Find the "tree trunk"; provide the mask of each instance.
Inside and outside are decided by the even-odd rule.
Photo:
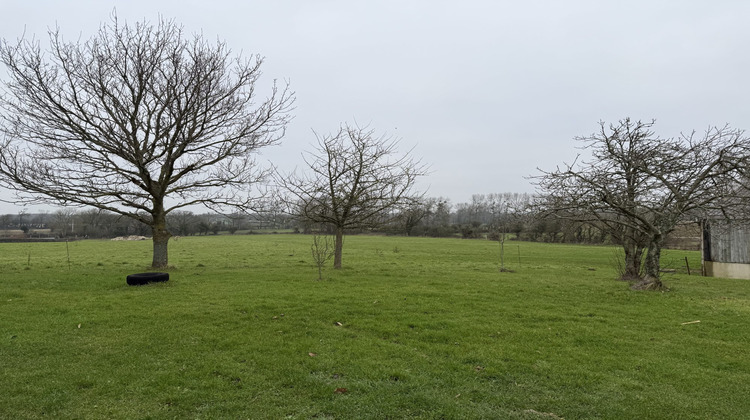
[[[663,241],[661,235],[657,235],[650,243],[646,254],[645,265],[645,274],[643,282],[635,287],[641,290],[664,290],[665,287],[660,278],[660,259],[662,243]]]
[[[625,264],[623,272],[621,274],[621,279],[628,281],[637,280],[641,278],[641,266],[643,255],[643,248],[632,242],[624,243],[623,245],[625,256]]]
[[[660,263],[661,245],[661,241],[655,240],[649,244],[648,250],[646,254],[645,267],[645,275],[654,279],[658,280],[660,276]]]
[[[168,242],[171,236],[171,235],[166,226],[166,214],[154,214],[154,216],[152,227],[153,249],[153,255],[152,268],[166,268],[168,265]]]
[[[335,241],[334,254],[334,269],[340,269],[342,265],[342,260],[343,238],[343,228],[339,227],[336,227]]]

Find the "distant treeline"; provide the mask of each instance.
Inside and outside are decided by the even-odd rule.
[[[439,197],[425,198],[409,207],[383,216],[388,221],[380,230],[368,232],[412,236],[445,237],[459,237],[469,239],[500,239],[563,243],[607,244],[612,242],[605,231],[592,224],[574,222],[550,216],[542,217],[532,209],[533,195],[525,193],[474,194],[470,202],[454,204],[448,199]],[[53,212],[8,214],[0,216],[0,236],[106,238],[134,235],[150,236],[151,232],[148,226],[113,213],[94,209],[79,210],[64,208]],[[306,222],[291,215],[271,211],[255,214],[223,214],[209,213],[197,214],[190,211],[174,211],[168,215],[168,224],[171,234],[179,236],[248,233],[263,231],[282,231],[308,233],[326,231],[328,227]],[[681,229],[672,242],[675,247],[696,248],[699,232],[688,229]]]
[[[8,214],[0,215],[0,236],[22,236],[39,237],[43,236],[89,238],[110,238],[133,235],[151,236],[151,228],[147,225],[111,212],[95,209],[80,210],[65,208],[53,212]],[[284,215],[256,215],[238,214],[224,215],[212,213],[196,214],[190,211],[175,211],[169,214],[168,221],[169,230],[173,235],[182,236],[218,234],[224,232],[234,233],[240,230],[249,231],[272,229],[292,229],[292,218]]]

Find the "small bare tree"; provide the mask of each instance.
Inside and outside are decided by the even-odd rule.
[[[313,242],[311,246],[311,251],[314,263],[315,263],[318,270],[318,280],[323,280],[323,268],[328,261],[334,256],[333,247],[333,242],[329,236],[315,234],[313,237]]]
[[[120,23],[114,15],[110,24],[103,24],[97,34],[87,41],[66,42],[58,30],[49,32],[50,48],[44,52],[36,40],[1,41],[0,60],[10,73],[0,100],[0,148],[0,184],[16,189],[19,202],[44,202],[90,206],[126,216],[149,226],[153,237],[153,267],[168,266],[167,244],[171,235],[166,225],[169,212],[199,203],[213,208],[228,205],[251,206],[253,198],[244,194],[266,174],[254,162],[253,156],[260,148],[277,143],[283,135],[294,97],[288,88],[278,89],[274,83],[266,99],[259,100],[255,91],[263,60],[258,55],[249,59],[233,58],[225,43],[210,44],[200,36],[186,36],[175,22],[161,20],[157,25]]]
[[[409,153],[398,155],[396,149],[398,141],[392,137],[376,136],[373,130],[343,124],[336,134],[322,137],[317,135],[317,151],[306,155],[304,159],[309,171],[305,174],[277,174],[277,182],[283,191],[282,200],[290,212],[307,221],[330,224],[335,230],[334,268],[341,269],[342,261],[343,235],[347,229],[366,229],[381,226],[395,215],[391,210],[414,202],[422,196],[412,191],[418,178],[426,174],[426,167],[419,161],[413,160]]]

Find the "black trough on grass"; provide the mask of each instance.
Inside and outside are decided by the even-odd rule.
[[[164,282],[169,280],[169,273],[159,272],[148,272],[146,273],[140,273],[128,275],[126,279],[128,285],[134,286],[137,285],[142,285],[153,282]]]

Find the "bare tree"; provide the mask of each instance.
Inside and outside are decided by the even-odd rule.
[[[400,229],[408,236],[412,236],[414,230],[430,213],[430,200],[415,200],[415,202],[410,204],[401,210],[396,217]]]
[[[14,217],[13,215],[9,214],[2,214],[4,215],[0,215],[0,228],[3,229],[8,229],[13,226],[12,224]]]
[[[173,210],[197,204],[213,207],[251,204],[250,185],[262,179],[266,171],[259,170],[252,157],[257,149],[277,143],[283,135],[294,97],[287,87],[277,88],[275,82],[265,99],[259,99],[255,91],[263,58],[233,58],[225,43],[210,44],[199,35],[187,36],[175,22],[162,20],[154,26],[146,22],[130,25],[113,18],[109,24],[103,24],[97,34],[87,41],[67,42],[57,29],[49,32],[50,48],[44,52],[36,40],[1,41],[0,58],[10,73],[0,100],[1,120],[0,184],[15,188],[18,201],[91,206],[123,215],[150,226],[153,237],[153,267],[168,266],[167,244],[170,236],[165,217]]]
[[[450,223],[450,205],[449,200],[441,197],[421,197],[413,202],[397,210],[393,223],[394,228],[399,232],[403,233],[408,236],[450,236],[453,232]]]
[[[106,234],[107,225],[112,223],[115,215],[100,209],[91,208],[89,209],[77,212],[77,218],[82,234],[89,237],[104,237]]]
[[[53,214],[52,227],[57,232],[62,239],[70,234],[75,234],[75,221],[77,214],[75,210],[68,208],[60,208]]]
[[[178,210],[170,213],[167,218],[167,225],[170,232],[180,236],[186,236],[194,234],[199,229],[197,228],[198,222],[198,217],[193,212],[184,210]]]
[[[596,223],[621,243],[625,252],[625,276],[629,279],[644,279],[642,287],[654,289],[664,288],[660,278],[660,259],[662,246],[666,237],[678,224],[690,217],[695,220],[712,211],[728,210],[726,197],[732,196],[737,186],[737,158],[741,157],[748,140],[742,131],[726,127],[708,129],[702,137],[693,133],[670,139],[658,138],[651,129],[653,122],[644,123],[625,119],[614,125],[600,124],[600,131],[590,136],[578,138],[591,153],[591,160],[572,163],[535,177],[543,198],[540,204],[545,213],[565,219]],[[645,260],[642,273],[640,264]]]
[[[376,136],[373,130],[344,124],[335,135],[317,136],[317,151],[303,156],[309,172],[305,174],[277,174],[277,182],[286,194],[282,199],[292,213],[307,221],[329,224],[335,228],[334,268],[341,268],[342,260],[343,237],[345,230],[375,228],[389,221],[392,216],[391,210],[416,202],[422,195],[412,192],[417,178],[426,174],[426,167],[419,161],[413,159],[409,152],[397,156],[398,141],[392,137]]]
[[[333,257],[333,244],[330,236],[314,234],[313,237],[313,242],[311,246],[311,251],[314,262],[318,270],[318,280],[323,281],[323,268],[328,261]]]
[[[495,238],[499,241],[500,249],[500,272],[512,271],[505,267],[505,244],[506,238],[511,229],[512,224],[522,217],[527,210],[530,202],[530,196],[527,194],[511,193],[504,193],[500,194],[490,194],[486,196],[486,207],[491,215],[490,230],[490,237]]]

